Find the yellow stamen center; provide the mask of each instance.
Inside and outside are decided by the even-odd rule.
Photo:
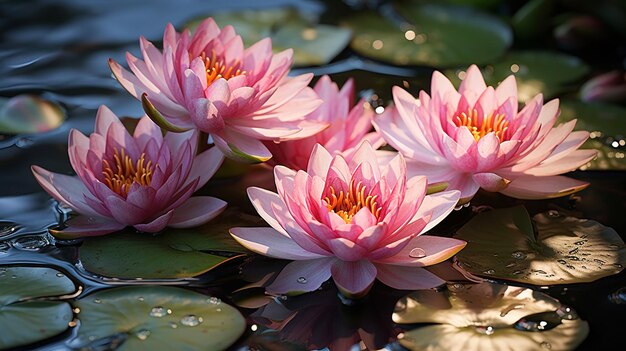
[[[247,73],[239,69],[239,62],[236,62],[233,66],[228,66],[222,61],[218,60],[214,51],[211,56],[212,57],[208,57],[205,52],[202,52],[201,57],[204,62],[206,70],[207,86],[211,85],[215,81],[220,78],[223,78],[227,80],[233,77],[241,75]]]
[[[371,191],[366,193],[366,189],[360,181],[355,187],[353,181],[350,181],[349,190],[345,192],[342,190],[337,193],[333,186],[328,187],[330,194],[324,198],[327,204],[328,210],[334,212],[342,218],[347,223],[351,223],[353,216],[362,208],[368,208],[378,221],[382,208],[376,201],[379,195],[371,195]]]
[[[466,113],[464,112],[454,118],[454,121],[457,127],[465,126],[473,135],[476,141],[493,131],[500,141],[505,141],[505,134],[508,128],[509,121],[505,119],[505,114],[498,114],[494,115],[493,113],[483,118],[479,122],[477,109],[472,109]]]
[[[130,188],[134,182],[144,186],[150,185],[154,167],[151,160],[146,163],[145,156],[143,152],[134,164],[130,156],[126,154],[124,149],[119,150],[115,148],[112,163],[107,160],[103,160],[103,171],[104,181],[111,190],[124,197],[126,197]]]

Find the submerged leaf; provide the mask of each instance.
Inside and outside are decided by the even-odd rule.
[[[399,339],[402,345],[412,350],[461,350],[465,351],[482,350],[510,350],[514,349],[527,350],[572,350],[584,340],[588,333],[588,324],[578,318],[575,312],[548,295],[525,288],[495,284],[485,282],[478,284],[448,284],[446,289],[439,291],[426,290],[414,292],[398,301],[393,318],[396,323],[437,323],[408,331]]]
[[[489,63],[501,56],[512,42],[512,36],[510,28],[500,20],[485,13],[468,8],[410,2],[397,6],[397,10],[409,23],[399,24],[393,19],[383,17],[379,14],[372,12],[361,13],[347,19],[345,24],[353,30],[355,34],[350,46],[357,52],[366,56],[400,65],[425,65],[437,67]]]
[[[234,307],[223,303],[218,299],[179,288],[158,286],[136,286],[110,289],[99,291],[73,303],[80,311],[78,318],[81,323],[75,343],[79,347],[88,347],[92,343],[114,338],[125,340],[116,350],[149,350],[153,351],[164,350],[223,350],[232,344],[245,331],[245,319]]]
[[[561,216],[558,212],[552,211],[535,215],[532,222],[524,207],[519,206],[511,208],[494,210],[480,213],[459,230],[454,237],[468,242],[467,246],[455,257],[459,266],[472,274],[485,277],[504,279],[539,285],[550,284],[567,284],[593,281],[603,277],[619,273],[626,264],[626,246],[615,230],[592,220]]]
[[[272,38],[272,48],[275,53],[291,48],[294,50],[294,64],[298,66],[319,65],[328,63],[347,46],[351,36],[351,30],[328,25],[314,23],[294,9],[288,8],[275,8],[277,9],[251,10],[215,13],[211,15],[220,27],[232,25],[243,40],[247,47],[266,37]],[[186,24],[187,28],[194,29],[201,21],[196,20]]]
[[[60,126],[65,118],[65,114],[62,108],[57,104],[34,95],[19,95],[12,98],[0,98],[0,134],[27,134],[47,132]]]
[[[3,349],[25,345],[51,337],[65,331],[73,316],[72,310],[69,304],[61,301],[37,300],[37,298],[64,295],[72,293],[76,290],[74,283],[65,275],[53,269],[41,267],[0,267],[0,325],[2,325],[2,333],[0,333],[0,348]]]

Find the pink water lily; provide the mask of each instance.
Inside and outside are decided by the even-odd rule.
[[[327,125],[305,120],[304,116],[314,110],[321,102],[308,84],[313,74],[286,77],[294,58],[291,49],[273,55],[271,39],[266,38],[246,49],[231,25],[220,29],[211,17],[199,24],[192,36],[187,29],[179,34],[170,23],[165,29],[162,52],[142,36],[140,40],[143,61],[128,53],[126,59],[132,73],[123,68],[115,61],[109,60],[110,67],[117,80],[128,92],[141,101],[146,113],[164,129],[179,132],[194,128],[210,134],[216,145],[229,157],[251,162],[267,161],[272,155],[260,140],[281,141],[306,137],[322,130]]]
[[[277,143],[271,142],[265,142],[266,147],[270,150],[273,155],[271,163],[283,165],[296,170],[306,169],[308,164],[310,154],[316,144],[320,144],[332,154],[341,154],[348,159],[362,141],[366,140],[370,142],[375,149],[379,147],[385,142],[378,132],[371,132],[373,128],[371,123],[375,112],[361,99],[353,106],[355,91],[353,79],[349,79],[340,90],[337,85],[327,76],[322,76],[314,86],[314,90],[323,101],[323,104],[307,116],[306,119],[330,124],[328,128],[307,138]]]
[[[436,71],[432,76],[431,97],[421,90],[418,101],[402,88],[393,87],[395,108],[374,120],[374,124],[389,144],[407,157],[408,174],[413,175],[426,175],[431,182],[447,181],[450,189],[460,189],[462,202],[468,202],[480,188],[523,199],[538,199],[564,196],[585,188],[588,183],[558,175],[573,170],[593,159],[596,155],[596,150],[577,150],[590,134],[585,131],[573,131],[575,120],[554,127],[559,111],[559,101],[555,99],[544,104],[541,93],[532,99],[519,111],[515,76],[509,76],[497,88],[487,87],[479,69],[473,64],[467,71],[458,91],[444,75]]]
[[[97,113],[94,133],[87,137],[75,129],[70,131],[68,151],[71,164],[78,176],[70,176],[51,172],[34,165],[32,171],[40,185],[53,197],[82,215],[71,218],[67,223],[67,228],[53,233],[57,236],[67,238],[103,235],[131,226],[142,232],[157,232],[167,227],[184,228],[203,224],[218,215],[226,206],[225,202],[217,198],[206,196],[191,197],[192,193],[205,184],[217,170],[223,161],[223,154],[214,147],[196,155],[198,137],[195,131],[162,134],[161,129],[146,116],[140,119],[132,136],[116,116],[106,106],[101,106]]]
[[[319,144],[314,147],[307,170],[295,171],[280,165],[274,168],[277,193],[254,187],[248,188],[248,195],[257,211],[272,228],[231,228],[231,234],[241,244],[254,252],[271,257],[295,260],[284,268],[267,290],[273,293],[285,293],[297,291],[313,291],[332,276],[338,287],[347,295],[358,295],[368,291],[376,278],[386,285],[400,289],[430,288],[442,284],[442,280],[422,267],[446,260],[464,247],[465,242],[450,238],[421,235],[445,218],[453,209],[459,198],[459,191],[449,191],[426,196],[426,177],[415,177],[407,182],[404,158],[400,155],[392,160],[386,168],[378,167],[375,151],[366,141],[358,148],[349,160],[338,154],[333,156]]]

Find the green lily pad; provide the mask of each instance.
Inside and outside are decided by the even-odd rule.
[[[157,235],[135,232],[131,229],[101,237],[86,238],[79,250],[79,257],[86,270],[106,277],[155,279],[162,278],[188,278],[202,274],[221,264],[240,256],[246,252],[228,233],[228,229],[235,226],[259,225],[262,220],[258,217],[235,213],[231,210],[226,212],[216,219],[202,226],[191,229],[168,229]]]
[[[560,123],[566,122],[573,119],[577,119],[575,130],[599,131],[608,136],[618,136],[616,135],[626,136],[626,108],[614,104],[592,103],[573,100],[565,100],[560,103],[561,114],[558,121]]]
[[[354,50],[365,56],[399,65],[425,65],[439,67],[489,63],[500,57],[512,43],[511,29],[497,18],[470,8],[408,2],[396,7],[398,11],[409,22],[399,26],[392,18],[386,18],[375,12],[364,12],[348,18],[344,23],[355,32],[351,45]]]
[[[77,316],[81,323],[76,340],[72,342],[80,348],[102,339],[122,335],[126,339],[116,350],[120,351],[127,350],[223,350],[235,342],[245,329],[245,319],[234,307],[223,303],[218,299],[179,288],[159,286],[135,286],[109,289],[99,291],[75,302],[74,306],[80,310]]]
[[[65,114],[62,108],[57,104],[34,95],[19,95],[11,98],[0,98],[0,134],[29,134],[47,132],[60,126],[65,118]]]
[[[38,299],[39,298],[70,294],[76,291],[74,283],[65,275],[53,269],[42,267],[0,267],[0,325],[2,325],[2,333],[0,333],[0,349],[16,347],[36,342],[56,335],[66,330],[73,317],[71,306],[67,302]]]
[[[437,323],[408,331],[399,337],[399,343],[411,350],[461,350],[465,351],[478,350],[571,350],[577,347],[586,337],[589,331],[588,323],[580,319],[572,309],[562,305],[555,299],[545,294],[525,288],[483,282],[479,284],[448,284],[446,289],[439,291],[426,290],[414,292],[397,302],[393,320],[398,323]]]
[[[243,40],[245,45],[249,46],[266,37],[271,37],[273,52],[279,52],[289,48],[294,48],[294,64],[298,66],[321,65],[329,62],[346,47],[351,37],[351,30],[323,24],[315,24],[296,10],[291,8],[276,8],[278,9],[250,10],[231,12],[220,12],[211,15],[220,27],[232,25]],[[194,29],[203,20],[194,20],[187,24],[187,28]]]
[[[626,246],[615,230],[591,220],[562,216],[556,211],[534,215],[532,222],[524,207],[500,209],[479,213],[457,232],[454,237],[468,242],[467,247],[454,257],[459,266],[474,275],[509,280],[538,285],[590,282],[620,272],[626,264]]]

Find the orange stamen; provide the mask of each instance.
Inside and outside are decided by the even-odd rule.
[[[200,56],[204,62],[206,70],[207,86],[211,85],[215,81],[220,78],[223,78],[227,80],[233,77],[241,75],[247,72],[239,69],[239,62],[237,62],[231,66],[226,66],[224,62],[217,59],[214,51],[211,56],[212,57],[207,57],[206,53],[202,52]]]
[[[349,190],[345,192],[342,190],[337,193],[333,186],[328,187],[330,194],[323,199],[326,201],[328,210],[334,212],[342,218],[347,223],[351,223],[353,217],[361,208],[368,208],[373,215],[378,219],[382,210],[382,208],[377,202],[378,195],[371,195],[371,191],[366,194],[366,189],[360,181],[355,187],[354,185],[354,181],[350,181]]]
[[[493,113],[483,118],[479,122],[478,113],[476,109],[472,109],[466,113],[464,112],[454,118],[454,123],[459,127],[465,126],[472,134],[476,141],[493,131],[500,141],[504,141],[507,130],[509,125],[509,121],[505,119],[505,114],[500,114],[494,115]]]
[[[120,153],[116,148],[113,156],[112,165],[108,160],[104,159],[102,172],[104,177],[104,181],[109,188],[121,196],[126,197],[130,188],[134,182],[144,186],[150,185],[154,167],[151,160],[146,163],[144,152],[134,164],[131,157],[127,155],[123,148]]]

